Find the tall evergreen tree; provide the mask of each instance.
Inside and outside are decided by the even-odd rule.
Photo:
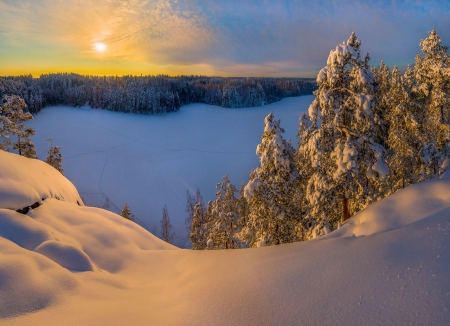
[[[317,164],[320,159],[319,153],[315,144],[315,140],[318,134],[317,124],[313,125],[307,114],[303,113],[300,118],[297,137],[299,138],[298,149],[295,156],[296,164],[299,174],[298,191],[301,196],[299,201],[301,213],[303,218],[297,228],[297,237],[300,239],[307,239],[311,237],[309,234],[312,229],[316,226],[316,220],[312,216],[312,212],[307,197],[312,202],[314,199],[309,192],[315,192],[317,189],[308,188],[308,182],[311,178],[319,165],[312,165],[311,162],[316,163]],[[317,216],[320,212],[315,212],[313,216]],[[317,207],[317,205],[312,205],[312,208]]]
[[[205,208],[205,204],[203,200],[203,198],[198,187],[196,189],[195,195],[191,195],[191,194],[188,189],[186,195],[186,206],[185,210],[187,214],[185,222],[187,229],[187,230],[189,234],[191,233],[191,229],[192,221],[194,213],[194,208],[196,204],[200,204],[200,205],[204,210]]]
[[[174,237],[174,233],[172,233],[172,227],[169,216],[167,207],[168,206],[164,205],[162,219],[160,220],[161,232],[161,239],[171,244]]]
[[[242,182],[239,189],[238,193],[239,193],[237,200],[238,210],[238,214],[240,221],[241,227],[245,225],[246,225],[248,219],[249,211],[249,207],[247,199],[245,197],[245,193],[244,188],[245,190],[245,184]]]
[[[294,160],[294,150],[290,142],[283,139],[282,135],[284,131],[280,126],[280,121],[275,120],[271,112],[265,119],[265,127],[261,143],[257,147],[256,153],[259,155],[260,165],[251,172],[249,181],[245,188],[245,193],[249,206],[249,215],[242,234],[251,247],[255,247],[292,242],[297,240],[295,230],[300,218],[300,210],[297,202],[293,200],[298,180],[298,174]]]
[[[392,76],[390,82],[390,88],[385,100],[390,106],[386,116],[390,126],[387,139],[387,144],[389,148],[389,174],[388,179],[390,186],[388,194],[408,185],[416,182],[415,174],[418,170],[419,164],[418,159],[422,141],[418,123],[413,113],[410,93],[405,88],[404,83],[398,71],[397,67],[393,67]]]
[[[228,176],[225,175],[222,182],[216,185],[217,192],[216,193],[217,198],[211,203],[211,211],[212,227],[209,231],[209,240],[212,241],[211,246],[215,249],[233,249],[242,247],[238,238],[238,234],[241,228],[238,210],[239,210],[239,202],[235,195],[237,191],[236,187],[228,180]]]
[[[420,105],[425,113],[424,121],[419,121],[423,127],[423,135],[424,145],[421,152],[422,168],[421,175],[423,179],[430,178],[440,171],[441,162],[449,157],[450,127],[450,73],[449,69],[450,61],[450,57],[447,51],[448,47],[441,45],[441,39],[434,28],[427,38],[420,42],[422,55],[417,55],[416,57],[414,70],[416,82],[416,93],[418,96]]]
[[[23,121],[32,120],[33,116],[29,112],[25,112],[26,105],[24,100],[20,97],[14,95],[10,96],[6,95],[3,98],[3,104],[1,107],[0,112],[2,117],[0,122],[2,129],[0,132],[4,139],[1,148],[8,150],[12,144],[13,149],[17,150],[20,155],[32,158],[37,158],[35,149],[30,137],[35,134],[34,130],[31,128],[26,128]],[[15,142],[9,137],[10,135],[17,136],[17,142]]]
[[[309,114],[312,124],[308,143],[304,149],[310,159],[310,165],[315,167],[307,186],[307,197],[311,210],[312,217],[316,219],[318,227],[326,227],[329,223],[333,229],[340,220],[345,220],[377,198],[376,194],[372,192],[376,185],[386,177],[387,167],[384,161],[385,149],[375,141],[375,130],[374,125],[379,118],[374,110],[374,101],[373,92],[374,78],[368,64],[370,59],[368,54],[362,56],[360,52],[360,42],[353,32],[348,41],[341,44],[331,51],[327,61],[327,66],[320,71],[317,78],[318,90],[314,92],[316,97],[309,108]]]
[[[191,243],[192,249],[197,250],[203,250],[207,248],[209,231],[210,228],[208,224],[208,218],[211,204],[208,202],[208,209],[204,209],[202,202],[195,204],[193,211],[193,217],[191,223],[190,231],[189,236]]]
[[[386,114],[391,106],[388,95],[390,90],[391,74],[388,66],[382,60],[378,68],[379,69],[373,69],[374,73],[375,82],[373,85],[373,90],[374,104],[373,108],[374,112],[374,140],[378,143],[385,147],[386,147],[387,135],[389,128],[389,123],[386,118]]]

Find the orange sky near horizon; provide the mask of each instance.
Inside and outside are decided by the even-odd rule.
[[[419,51],[419,41],[427,36],[427,32],[435,26],[445,45],[450,44],[450,2],[438,1],[431,4],[422,2],[408,5],[385,0],[369,2],[321,0],[314,2],[299,0],[262,1],[170,0],[0,0],[0,76],[30,74],[37,78],[42,74],[62,72],[77,73],[85,75],[184,75],[278,77],[314,77],[325,64],[329,51],[348,38],[353,30],[362,42],[362,50],[370,52],[373,66],[383,60],[390,66],[397,64],[401,70],[414,61],[414,57]]]

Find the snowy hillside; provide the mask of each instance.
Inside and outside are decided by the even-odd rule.
[[[135,216],[157,233],[164,204],[168,207],[169,214],[177,236],[186,235],[184,221],[187,189],[194,193],[198,186],[206,201],[215,199],[215,186],[226,173],[238,188],[241,182],[247,182],[250,171],[259,164],[255,151],[264,127],[264,117],[272,111],[277,119],[281,119],[281,126],[286,129],[285,139],[290,138],[295,146],[298,121],[300,114],[306,111],[314,96],[302,96],[288,99],[262,107],[231,109],[203,104],[193,104],[182,107],[179,112],[173,114],[146,116],[85,108],[49,107],[36,114],[34,120],[26,123],[37,131],[33,138],[39,158],[45,159],[49,146],[46,138],[53,138],[53,144],[60,146],[63,156],[64,174],[73,181],[87,205],[102,207],[106,195],[111,201],[111,210],[115,204],[119,209],[126,202]]]
[[[33,165],[30,165],[29,160],[24,157],[3,151],[0,151],[0,162],[2,162],[2,166],[0,170],[0,207],[4,208],[19,209],[33,204],[47,198],[58,198],[71,203],[82,205],[82,201],[77,191],[73,185],[56,170],[48,164],[38,160],[33,161]]]
[[[8,325],[54,324],[65,325],[361,325],[448,325],[450,318],[450,175],[408,187],[362,211],[333,233],[310,241],[255,249],[212,251],[179,250],[161,241],[135,224],[107,211],[78,205],[77,192],[67,180],[40,162],[0,152],[1,189],[0,200],[0,323]],[[65,200],[47,199],[26,215],[7,209],[37,196],[56,194]]]

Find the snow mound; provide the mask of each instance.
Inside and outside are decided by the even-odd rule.
[[[450,208],[450,173],[448,172],[439,178],[430,180],[407,187],[384,199],[371,205],[353,217],[338,230],[331,233],[328,237],[366,236],[389,231],[406,226],[433,215],[439,212],[443,212]]]
[[[253,249],[212,251],[179,250],[155,237],[134,223],[105,210],[78,205],[72,202],[48,199],[25,215],[8,209],[0,209],[0,316],[2,324],[45,325],[49,324],[66,325],[281,325],[446,325],[450,319],[449,303],[450,235],[450,175],[408,187],[362,211],[334,232],[310,241]],[[52,180],[38,186],[54,193]],[[35,160],[27,160],[22,167],[36,167]],[[0,160],[0,172],[10,162]],[[31,187],[22,177],[21,182]]]
[[[78,192],[71,182],[67,179],[58,171],[43,161],[26,158],[15,154],[0,150],[0,162],[2,162],[0,172],[0,208],[20,209],[38,202],[39,203],[46,198],[57,198],[72,203],[83,204]]]
[[[157,238],[136,224],[110,212],[101,209],[79,206],[81,200],[76,189],[64,176],[47,164],[38,160],[25,158],[18,155],[0,151],[0,317],[11,317],[37,311],[53,305],[61,301],[64,294],[76,290],[80,284],[76,276],[83,272],[94,274],[117,273],[126,268],[125,261],[144,251],[170,249],[177,249]],[[29,210],[27,214],[18,213],[14,209],[30,206],[34,202],[40,203],[39,207]]]
[[[49,258],[63,267],[68,269],[82,271],[92,271],[93,269],[92,263],[86,253],[75,246],[67,244],[52,240],[48,240],[43,243],[36,248],[35,251]]]

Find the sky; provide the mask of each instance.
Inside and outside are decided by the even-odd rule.
[[[153,75],[157,74],[178,75],[305,77],[314,77],[325,64],[330,50],[347,39],[353,30],[362,43],[362,51],[370,53],[372,65],[377,66],[382,59],[390,66],[397,65],[402,70],[414,62],[414,58],[420,51],[419,42],[435,27],[445,46],[450,44],[450,1],[404,1],[296,0],[58,0],[0,0],[0,76],[30,74],[36,77],[44,73],[67,72],[95,75]]]

